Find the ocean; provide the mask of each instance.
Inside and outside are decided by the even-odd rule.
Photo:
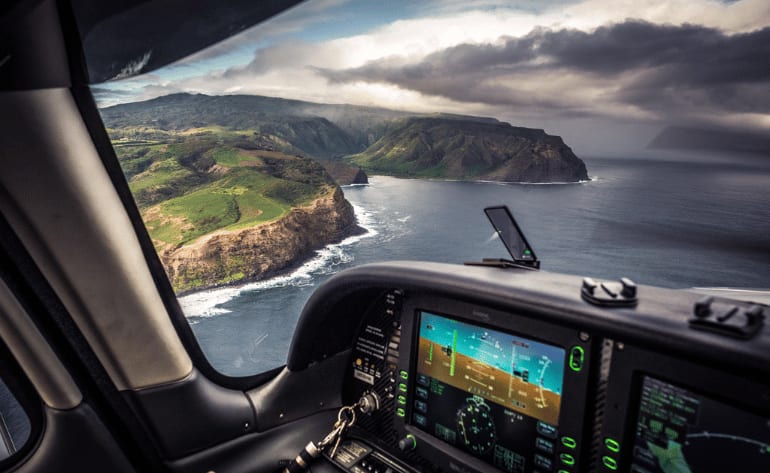
[[[265,281],[189,294],[179,300],[204,352],[213,366],[227,375],[238,376],[258,373],[284,364],[293,332],[302,307],[315,288],[335,273],[355,265],[388,260],[422,260],[452,263],[508,256],[482,211],[485,206],[508,204],[545,270],[610,279],[628,277],[639,283],[675,288],[712,287],[770,288],[770,159],[753,157],[713,157],[651,154],[635,158],[621,157],[584,158],[592,181],[572,184],[513,184],[400,179],[380,176],[371,177],[369,185],[344,187],[345,193],[367,233],[324,248],[316,257],[291,273]]]

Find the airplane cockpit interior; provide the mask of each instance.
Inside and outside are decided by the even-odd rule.
[[[232,376],[213,366],[208,354],[227,348],[230,335],[221,335],[205,348],[201,328],[215,318],[185,318],[165,258],[193,239],[170,239],[184,200],[164,201],[181,186],[219,185],[215,198],[249,195],[249,172],[272,170],[271,182],[286,195],[308,191],[315,182],[284,184],[299,168],[295,151],[257,149],[252,133],[226,152],[196,154],[187,162],[162,169],[159,159],[193,131],[146,131],[161,119],[140,126],[99,110],[94,95],[121,72],[150,82],[155,71],[293,8],[297,1],[164,1],[13,0],[0,7],[0,429],[0,470],[24,472],[320,473],[681,473],[770,471],[770,294],[766,291],[697,291],[656,284],[625,266],[621,275],[604,276],[588,263],[584,271],[562,272],[513,202],[490,201],[471,213],[480,220],[479,234],[494,236],[490,252],[474,259],[442,262],[394,257],[383,246],[376,261],[346,266],[312,288],[284,283],[281,290],[305,291],[306,300],[297,311],[277,303],[272,312],[296,321],[288,336],[249,340],[249,354],[281,338],[286,360],[261,373]],[[164,190],[136,194],[139,173],[147,179],[183,176]],[[350,91],[365,84],[364,74],[392,77],[370,63],[353,67]],[[443,87],[446,76],[429,85],[420,81],[428,66],[404,72],[403,83]],[[175,278],[206,252],[199,248],[174,262]],[[447,53],[432,53],[438,67],[465,54],[458,45]],[[251,65],[205,76],[203,84],[261,65],[256,59]],[[392,8],[445,8],[443,2],[398,3]],[[325,85],[342,83],[340,76],[308,67],[302,73],[325,74]],[[328,2],[320,4],[356,11],[368,2]],[[260,122],[260,128],[289,141],[279,125]],[[207,223],[230,214],[225,204],[211,211]],[[288,52],[261,59],[288,62],[301,59]],[[125,156],[140,164],[130,173],[121,167]],[[228,176],[239,176],[238,187],[222,188]],[[219,146],[233,138],[216,127]],[[192,68],[179,67],[172,73],[184,78]],[[649,264],[678,265],[662,256]],[[346,25],[357,35],[363,26],[352,21]],[[256,299],[250,311],[269,310]],[[388,1],[376,13],[389,18]],[[521,192],[538,192],[545,186],[529,186]],[[347,103],[343,96],[327,99],[331,103]],[[539,49],[554,46],[541,37]],[[151,223],[146,216],[168,212]],[[325,118],[318,127],[338,126]],[[223,231],[240,231],[237,221]]]

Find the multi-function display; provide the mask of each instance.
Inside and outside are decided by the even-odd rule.
[[[550,470],[554,466],[564,374],[565,352],[562,348],[426,312],[420,312],[419,339],[411,421],[412,425],[509,473]]]
[[[770,419],[749,412],[698,394],[686,389],[645,375],[642,382],[632,455],[632,472],[643,473],[695,473],[739,471],[743,473],[756,472],[770,472]]]

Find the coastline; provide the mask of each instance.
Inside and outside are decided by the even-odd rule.
[[[368,232],[367,229],[356,224],[349,233],[341,235],[339,239],[329,242],[321,248],[313,249],[303,254],[298,255],[296,259],[286,266],[263,274],[256,278],[250,279],[244,279],[207,286],[198,288],[175,292],[177,298],[185,297],[199,293],[220,289],[237,288],[247,285],[261,282],[265,282],[275,278],[279,278],[292,275],[296,271],[304,266],[318,256],[318,252],[335,245],[343,245],[346,240],[350,238],[367,236]]]
[[[356,217],[356,226],[362,231],[346,237],[340,241],[329,244],[313,252],[312,258],[298,259],[291,267],[287,267],[270,276],[257,280],[229,283],[207,288],[178,293],[177,297],[186,318],[204,318],[228,313],[231,311],[217,307],[247,292],[254,291],[289,285],[304,285],[320,271],[328,271],[329,268],[352,260],[345,248],[358,242],[363,239],[372,237],[378,234],[369,212],[361,207],[353,205]]]
[[[165,251],[159,255],[176,294],[181,296],[196,292],[269,279],[288,272],[301,265],[326,246],[341,242],[347,238],[366,232],[358,224],[353,208],[338,186],[334,186],[306,205],[295,208],[279,219],[244,229],[215,231],[187,245]]]
[[[587,180],[569,181],[535,182],[519,181],[507,181],[476,179],[461,179],[439,178],[424,177],[414,176],[415,177],[397,175],[372,173],[369,177],[386,177],[398,179],[415,180],[419,180],[435,182],[454,182],[477,183],[505,185],[568,185],[585,184],[597,180],[597,176],[588,176]],[[353,186],[365,186],[370,184],[352,184],[342,187]]]

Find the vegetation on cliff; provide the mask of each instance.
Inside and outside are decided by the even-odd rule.
[[[267,97],[240,95],[217,96],[174,94],[142,102],[119,105],[103,109],[103,117],[107,126],[124,129],[150,126],[160,133],[173,133],[195,128],[216,126],[228,130],[251,130],[259,139],[264,147],[290,154],[300,154],[321,162],[340,184],[365,182],[360,171],[399,176],[462,179],[480,179],[515,182],[574,182],[588,179],[585,165],[559,137],[546,134],[543,130],[515,127],[491,118],[454,115],[431,115],[413,114],[380,108],[345,105],[321,104]]]
[[[271,149],[259,135],[250,130],[241,131],[210,127],[173,131],[142,127],[110,128],[113,144],[151,237],[176,291],[183,291],[263,277],[292,265],[299,258],[334,241],[338,241],[356,228],[353,211],[325,169],[313,160]],[[277,258],[274,251],[262,252],[270,243],[268,237],[259,245],[242,246],[244,231],[264,230],[269,224],[297,219],[297,211],[304,216],[301,223],[290,231],[271,231],[275,238],[300,241]],[[188,246],[206,257],[197,261],[185,258]],[[298,235],[313,227],[315,231],[309,238]],[[240,235],[241,239],[226,238],[222,235]],[[313,223],[314,218],[321,222],[320,226]],[[263,260],[255,265],[255,258]]]
[[[558,137],[548,135],[542,130],[519,128],[489,118],[443,115],[415,115],[378,108],[321,104],[257,96],[216,96],[178,94],[102,109],[102,116],[150,235],[176,291],[180,292],[263,278],[293,266],[317,250],[358,230],[353,211],[337,185],[367,183],[366,171],[399,176],[532,182],[575,181],[587,179],[586,167]]]
[[[312,255],[314,251],[332,242],[339,241],[357,230],[353,209],[345,199],[341,190],[336,186],[326,188],[320,196],[308,204],[292,208],[286,215],[271,222],[249,227],[219,230],[200,238],[192,243],[164,251],[161,255],[170,278],[177,291],[187,291],[228,283],[262,279],[273,275],[294,265]]]
[[[476,120],[463,117],[436,116],[432,117],[413,117],[399,121],[383,136],[362,153],[349,157],[352,162],[371,172],[407,177],[446,178],[464,180],[478,179],[511,182],[575,182],[589,179],[585,165],[558,136],[547,135],[543,130],[518,127],[494,120]]]

